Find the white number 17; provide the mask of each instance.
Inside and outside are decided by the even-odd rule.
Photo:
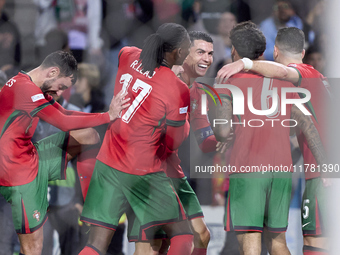
[[[133,85],[132,90],[133,92],[138,93],[139,89],[141,91],[133,101],[128,109],[122,117],[122,121],[126,123],[128,123],[145,100],[148,97],[152,90],[152,88],[153,87],[139,79],[137,79]],[[122,89],[125,93],[129,87],[131,82],[133,78],[130,74],[126,73],[121,76],[120,81],[123,85]]]

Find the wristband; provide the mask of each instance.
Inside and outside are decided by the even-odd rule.
[[[252,69],[253,65],[253,61],[248,58],[245,57],[241,59],[244,64],[244,70],[245,70],[247,71]]]

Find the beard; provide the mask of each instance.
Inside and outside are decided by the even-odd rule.
[[[43,94],[45,94],[51,90],[52,86],[51,84],[55,81],[55,77],[54,79],[46,81],[44,81],[40,89],[42,90]]]

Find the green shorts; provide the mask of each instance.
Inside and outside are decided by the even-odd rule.
[[[310,235],[315,236],[325,236],[326,231],[325,230],[327,224],[326,211],[325,213],[326,207],[326,189],[322,183],[321,178],[310,179],[306,180],[305,190],[303,196],[301,211],[301,218],[303,235],[306,236]]]
[[[187,180],[187,176],[182,178],[170,178],[181,202],[185,210],[188,219],[191,220],[195,218],[199,218],[204,217],[200,204],[195,193]],[[140,233],[140,224],[138,220],[135,216],[132,210],[127,210],[128,222],[128,238],[130,242],[135,242],[141,240]],[[167,238],[166,233],[162,230],[158,230],[152,239]]]
[[[181,221],[186,219],[185,211],[170,181],[164,172],[160,172],[144,175],[132,175],[119,171],[108,166],[97,160],[82,213],[81,220],[88,223],[110,229],[115,230],[118,224],[120,218],[124,212],[127,212],[130,206],[141,226],[141,235],[142,240],[148,240],[162,225]]]
[[[65,173],[67,166],[67,149],[69,138],[69,132],[61,132],[41,140],[35,144],[39,157],[39,168],[36,178],[31,182],[23,185],[10,187],[0,186],[0,192],[11,205],[14,225],[17,233],[22,234],[28,234],[33,232],[42,226],[46,220],[47,216],[46,216],[48,205],[47,195],[48,189],[48,181],[52,180],[65,179]]]
[[[290,201],[291,197],[292,181],[291,179],[292,173],[272,172],[268,172],[264,173],[246,173],[234,174],[230,176],[230,184],[226,206],[225,223],[225,231],[251,231],[262,232],[265,225],[269,231],[278,233],[286,231],[288,224],[288,217]]]

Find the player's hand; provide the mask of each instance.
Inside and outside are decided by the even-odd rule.
[[[181,74],[184,73],[184,68],[180,65],[173,65],[173,67],[171,69],[175,74],[177,77],[180,77]]]
[[[124,99],[124,97],[129,93],[125,92],[125,94],[122,89],[117,95],[113,97],[111,102],[110,105],[108,113],[109,113],[110,117],[110,121],[112,121],[116,119],[119,115],[122,110],[128,107],[129,107],[130,103],[126,103],[130,100],[130,98]]]
[[[321,178],[322,183],[324,187],[330,187],[332,184],[331,179],[329,178]]]
[[[231,132],[230,132],[228,137],[227,138],[224,142],[218,142],[216,145],[216,151],[221,152],[219,153],[224,153],[233,145],[234,141],[234,134],[232,129]]]
[[[226,82],[229,77],[243,70],[244,68],[244,64],[242,60],[239,60],[232,63],[225,65],[218,71],[216,79],[216,83],[218,84],[222,84]]]

